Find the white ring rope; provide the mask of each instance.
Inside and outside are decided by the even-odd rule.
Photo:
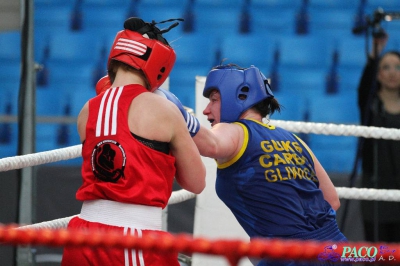
[[[82,145],[80,144],[74,146],[47,151],[30,154],[11,157],[7,157],[0,160],[0,171],[6,171],[24,168],[26,167],[35,166],[43,164],[55,162],[63,160],[73,159],[81,156],[81,149]]]
[[[274,125],[279,126],[293,132],[308,133],[343,136],[355,136],[369,138],[400,140],[400,129],[395,129],[376,127],[359,126],[355,125],[334,124],[330,124],[306,122],[301,122],[277,120],[270,120]],[[50,151],[40,152],[34,154],[22,155],[0,159],[0,171],[6,171],[44,164],[64,160],[76,158],[81,156],[81,144],[69,147]]]
[[[196,197],[196,194],[193,193],[183,189],[177,191],[173,191],[171,196],[168,202],[168,205],[170,205],[182,202]]]
[[[376,127],[359,126],[355,125],[334,124],[330,124],[307,122],[301,122],[277,120],[270,120],[274,125],[279,126],[293,132],[318,134],[342,136],[355,136],[359,137],[383,139],[400,140],[400,129],[396,129]],[[72,159],[81,156],[81,144],[73,146],[50,151],[40,152],[34,154],[22,155],[0,159],[0,171],[6,171],[44,164],[64,160]]]
[[[67,226],[70,220],[77,215],[67,217],[43,222],[30,225],[27,225],[18,227],[18,228],[23,229],[46,229],[44,228],[50,229],[54,229],[67,228]]]
[[[362,200],[389,201],[393,201],[400,202],[400,190],[390,189],[384,189],[362,188],[355,188],[341,187],[337,187],[336,189],[340,198],[347,199]]]
[[[271,123],[275,125],[296,133],[309,133],[341,136],[353,136],[369,138],[383,139],[400,140],[400,129],[361,126],[355,125],[333,124],[276,120],[271,120]],[[76,158],[81,156],[82,144],[74,146],[48,151],[0,159],[0,171],[6,171],[44,164],[54,162]],[[336,189],[340,198],[344,199],[365,200],[394,201],[400,201],[400,190],[357,188],[337,187]],[[70,220],[77,215],[73,216],[67,217],[35,224],[22,226],[21,228],[65,228]],[[168,204],[176,204],[196,197],[196,194],[190,192],[183,189],[178,191],[173,192],[169,200]]]
[[[270,120],[272,124],[281,127],[287,130],[292,132],[307,133],[322,134],[326,135],[347,136],[354,136],[368,138],[400,140],[400,129],[377,127],[366,126],[352,125],[339,124],[325,123],[303,122],[276,120]]]

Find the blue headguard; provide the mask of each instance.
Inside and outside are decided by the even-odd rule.
[[[220,122],[232,122],[237,121],[242,113],[263,100],[270,97],[274,97],[266,78],[257,67],[253,66],[246,69],[239,68],[235,65],[222,65],[214,68],[208,74],[203,92],[204,97],[209,98],[210,94],[212,90],[218,90],[221,98],[221,112]]]

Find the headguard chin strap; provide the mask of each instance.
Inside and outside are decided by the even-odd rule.
[[[166,29],[161,30],[155,26],[156,24],[174,21],[183,21],[183,19],[172,19],[164,21],[158,23],[154,22],[148,23],[139,18],[133,17],[126,20],[124,24],[125,29],[117,33],[109,55],[107,66],[109,68],[111,60],[115,60],[120,61],[130,66],[143,72],[150,86],[150,91],[153,91],[160,87],[166,79],[173,68],[176,58],[175,52],[169,45],[167,41],[162,35],[178,25],[180,23],[176,22]]]
[[[232,64],[215,66],[207,76],[205,86],[203,92],[204,97],[208,98],[213,90],[218,90],[221,98],[221,118],[221,122],[233,122],[238,120],[242,113],[265,99],[274,97],[270,87],[266,78],[257,67],[253,66],[249,68],[244,69]]]

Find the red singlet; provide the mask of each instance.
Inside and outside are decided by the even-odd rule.
[[[82,229],[117,230],[123,235],[131,234],[145,237],[149,234],[156,234],[161,237],[169,232],[160,231],[161,217],[161,209],[166,207],[172,192],[172,186],[175,174],[175,157],[155,150],[134,139],[128,126],[128,110],[133,99],[141,93],[148,92],[142,85],[130,85],[109,89],[89,101],[89,115],[86,127],[86,139],[82,147],[83,164],[82,171],[83,183],[76,193],[76,199],[84,201],[80,216],[72,219],[68,225],[69,229]],[[177,253],[156,253],[145,250],[69,247],[64,247],[62,266],[82,265],[145,266],[171,265],[178,266]]]

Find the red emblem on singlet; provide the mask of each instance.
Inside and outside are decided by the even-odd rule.
[[[92,170],[96,178],[102,181],[116,183],[121,177],[124,178],[124,171],[126,160],[126,154],[122,146],[117,142],[113,140],[103,140],[97,144],[92,153]]]

